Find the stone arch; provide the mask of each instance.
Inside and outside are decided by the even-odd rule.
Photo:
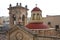
[[[25,23],[25,15],[22,15],[22,20],[24,26]]]
[[[13,24],[16,24],[16,15],[14,14],[12,14],[13,22]]]
[[[13,14],[13,15],[13,19],[15,22],[16,18],[15,14]]]
[[[25,21],[25,15],[22,16],[22,21]]]

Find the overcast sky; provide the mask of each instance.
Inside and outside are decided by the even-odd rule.
[[[28,5],[29,12],[28,13],[30,17],[31,10],[36,6],[35,4],[37,4],[37,8],[38,6],[42,11],[43,16],[50,15],[60,15],[60,0],[1,0],[0,3],[0,16],[9,16],[9,12],[7,8],[9,7],[9,4],[12,4],[12,6],[15,6],[17,2],[20,3],[22,3],[22,6]]]

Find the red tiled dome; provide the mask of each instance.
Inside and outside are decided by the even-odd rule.
[[[35,9],[34,7],[32,11],[41,11],[38,7],[35,7]]]
[[[27,28],[32,29],[45,29],[49,27],[41,22],[39,23],[30,23],[27,25],[26,26]]]

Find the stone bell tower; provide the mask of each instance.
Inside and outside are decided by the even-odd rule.
[[[23,8],[20,2],[20,6],[17,2],[16,6],[12,6],[10,3],[8,10],[9,10],[10,22],[10,26],[17,25],[15,24],[20,24],[24,26],[27,24],[27,14],[28,8],[27,10],[27,5],[24,7]]]

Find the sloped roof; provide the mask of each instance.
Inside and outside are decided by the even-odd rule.
[[[36,7],[31,10],[33,11],[40,11],[42,10],[37,7]]]

